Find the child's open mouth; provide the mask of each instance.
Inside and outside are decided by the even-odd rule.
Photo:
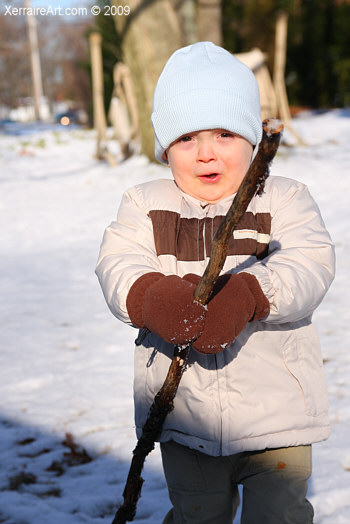
[[[202,181],[207,182],[217,182],[221,177],[222,176],[218,173],[210,173],[208,174],[200,175],[199,177]]]

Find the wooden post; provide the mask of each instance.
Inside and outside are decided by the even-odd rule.
[[[254,48],[249,52],[241,53],[233,55],[250,68],[254,74],[258,83],[260,95],[261,113],[261,119],[264,120],[270,118],[277,117],[278,113],[277,102],[276,96],[272,80],[266,62],[266,55],[258,48]]]
[[[41,68],[39,50],[36,19],[31,10],[31,0],[26,0],[25,5],[27,9],[27,15],[28,37],[29,42],[31,66],[33,87],[34,109],[35,120],[41,120],[41,103],[43,95]]]
[[[284,77],[285,75],[286,52],[287,42],[287,32],[288,14],[285,12],[279,12],[277,16],[275,39],[275,53],[273,79],[274,87],[278,103],[278,106],[282,120],[287,124],[291,119]]]
[[[274,70],[273,75],[273,83],[276,96],[279,115],[284,124],[294,135],[300,144],[304,144],[303,140],[293,127],[291,123],[291,117],[285,83],[285,70],[287,46],[287,36],[288,14],[284,11],[280,11],[277,15],[276,25],[275,42]]]
[[[116,161],[108,151],[107,145],[106,130],[107,127],[104,106],[104,100],[103,95],[104,91],[103,82],[103,77],[102,54],[101,45],[102,39],[100,33],[94,32],[89,35],[90,53],[91,57],[92,79],[93,103],[93,115],[94,127],[97,133],[97,144],[96,157],[99,159],[106,159],[111,165],[115,165]]]
[[[139,121],[137,103],[132,80],[129,68],[126,64],[120,62],[116,64],[113,73],[114,83],[116,91],[116,95],[124,102],[128,109],[130,117],[131,127],[131,139],[135,139],[139,133]]]

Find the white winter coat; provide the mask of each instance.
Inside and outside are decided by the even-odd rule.
[[[223,272],[247,271],[257,278],[270,303],[270,314],[264,320],[249,323],[232,344],[218,355],[203,355],[191,349],[188,366],[182,378],[175,400],[175,408],[167,417],[159,441],[173,440],[214,456],[231,454],[243,451],[302,445],[326,439],[329,435],[328,403],[319,341],[311,321],[312,313],[322,300],[334,277],[334,247],[324,225],[317,206],[304,185],[286,178],[270,177],[261,196],[254,197],[232,240]],[[207,265],[212,238],[218,225],[230,206],[232,196],[212,205],[201,202],[181,191],[172,180],[158,180],[136,186],[125,193],[116,220],[105,231],[96,271],[109,307],[114,315],[122,321],[130,323],[126,308],[126,297],[131,286],[140,275],[152,271],[182,276],[190,272],[201,275]],[[135,378],[134,383],[136,427],[139,436],[154,397],[164,381],[173,353],[173,347],[154,334],[149,334],[140,346],[135,347]]]

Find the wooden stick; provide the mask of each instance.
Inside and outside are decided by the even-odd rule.
[[[209,263],[195,291],[194,296],[197,301],[203,304],[208,302],[214,285],[223,267],[227,255],[228,243],[237,224],[245,212],[252,198],[263,191],[264,183],[269,173],[269,169],[278,147],[283,126],[278,120],[272,119],[263,121],[263,137],[256,156],[243,180],[226,216],[214,236]],[[162,429],[166,416],[173,408],[173,403],[188,357],[191,345],[186,345],[182,347],[176,346],[173,359],[162,387],[155,397],[141,435],[133,452],[133,456],[123,494],[124,502],[117,512],[112,524],[123,524],[134,519],[136,512],[137,502],[140,496],[143,482],[141,474],[146,456],[154,449],[154,444]]]
[[[229,209],[218,229],[213,240],[211,253],[209,262],[205,271],[197,287],[194,295],[196,300],[204,305],[208,302],[212,289],[223,267],[226,258],[229,240],[239,221],[245,212],[250,202],[254,195],[263,191],[264,183],[269,173],[269,168],[279,145],[282,130],[283,126],[279,120],[273,119],[268,119],[263,122],[263,137],[261,141],[257,155],[247,172]]]

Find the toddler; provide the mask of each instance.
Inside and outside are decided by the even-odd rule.
[[[174,410],[168,415],[159,438],[165,475],[172,507],[162,524],[232,524],[239,502],[238,485],[243,485],[242,524],[312,524],[314,510],[306,497],[307,481],[311,474],[311,444],[329,438],[327,395],[319,343],[311,320],[312,314],[322,300],[334,277],[334,248],[315,203],[304,185],[294,180],[273,176],[267,179],[264,192],[254,197],[232,237],[224,267],[206,308],[193,300],[193,293],[207,265],[214,233],[224,217],[257,150],[262,134],[258,86],[253,73],[226,50],[209,42],[200,42],[178,50],[171,56],[159,78],[154,94],[152,120],[155,137],[155,153],[158,160],[171,169],[173,179],[157,180],[138,185],[125,192],[116,220],[105,231],[96,271],[109,307],[117,318],[139,329],[141,334],[135,350],[135,377],[134,384],[136,429],[139,437],[155,395],[162,385],[173,356],[174,344],[192,343],[189,360],[174,401]]]

